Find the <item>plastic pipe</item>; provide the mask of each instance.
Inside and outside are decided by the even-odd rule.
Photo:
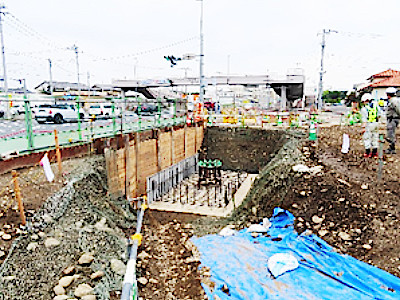
[[[129,254],[129,258],[124,278],[121,296],[121,300],[138,300],[138,291],[136,277],[136,269],[137,249],[141,242],[141,233],[140,235],[141,230],[144,213],[147,207],[145,203],[141,203],[141,209],[138,214],[137,223],[136,234],[130,237],[130,242],[132,243],[131,248]]]

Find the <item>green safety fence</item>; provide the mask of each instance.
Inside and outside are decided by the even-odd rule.
[[[90,123],[84,128],[80,130],[64,130],[58,131],[59,143],[62,146],[90,142],[94,139],[98,138],[111,137],[121,133],[123,134],[132,132],[148,130],[154,128],[159,128],[183,124],[185,123],[185,117],[149,120],[143,120],[125,123],[121,123],[113,124],[113,122],[107,125],[98,125],[94,123]],[[15,152],[20,153],[34,151],[39,149],[54,148],[55,146],[54,131],[41,133],[32,133],[32,137],[34,148],[29,147],[29,141],[26,135],[0,139],[0,154],[4,153]]]

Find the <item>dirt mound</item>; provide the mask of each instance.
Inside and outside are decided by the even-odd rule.
[[[98,299],[110,299],[110,292],[121,289],[124,271],[114,267],[116,261],[123,265],[126,260],[126,241],[123,229],[136,226],[136,216],[130,212],[126,201],[109,197],[105,180],[104,162],[101,158],[86,166],[86,172],[77,175],[61,190],[48,199],[30,221],[27,232],[16,240],[7,257],[0,269],[0,275],[3,279],[0,283],[0,299],[52,299],[55,295],[53,289],[63,276],[63,271],[69,267],[74,267],[76,277],[71,285],[65,288],[65,293],[72,298],[78,285],[85,283],[92,287]],[[86,253],[93,256],[93,261],[85,265],[79,264],[79,258]],[[89,278],[90,274],[99,271],[105,272],[101,278]]]

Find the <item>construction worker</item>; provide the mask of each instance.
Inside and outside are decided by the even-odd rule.
[[[389,148],[384,152],[387,154],[396,154],[395,144],[396,142],[396,128],[398,127],[400,118],[400,99],[396,95],[397,90],[393,87],[386,88],[386,92],[388,99],[388,104],[386,109],[387,125],[387,134],[386,139],[389,144]]]
[[[364,105],[361,109],[361,114],[362,126],[364,131],[363,138],[365,150],[364,157],[372,157],[377,158],[378,156],[379,129],[378,122],[380,114],[380,110],[377,105],[376,101],[373,101],[372,94],[367,93],[362,96],[361,100]]]

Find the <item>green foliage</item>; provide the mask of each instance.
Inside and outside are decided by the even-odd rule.
[[[338,103],[342,100],[345,99],[347,91],[331,91],[327,90],[323,92],[322,97],[322,98],[325,102],[326,103]]]

